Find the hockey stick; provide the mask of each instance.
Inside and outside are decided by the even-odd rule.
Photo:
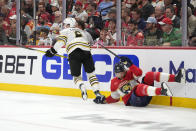
[[[15,46],[26,49],[34,51],[37,51],[42,53],[46,53],[46,51],[44,51],[32,48],[27,47],[20,45],[13,45]],[[66,56],[60,55],[59,54],[55,54],[55,56],[58,56],[64,58],[68,58]]]
[[[105,49],[112,54],[121,60],[122,58],[115,53],[110,50],[101,44],[99,42],[98,45],[99,45]],[[127,64],[127,60],[126,62],[122,62],[125,66]]]
[[[98,45],[100,45],[102,47],[115,56],[120,59],[120,56],[119,56],[104,46],[102,44],[98,43]]]

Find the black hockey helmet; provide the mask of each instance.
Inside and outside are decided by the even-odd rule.
[[[116,73],[123,72],[125,71],[124,64],[120,62],[118,63],[116,63],[114,69],[115,74]]]

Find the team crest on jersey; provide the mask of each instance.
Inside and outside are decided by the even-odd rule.
[[[123,82],[119,84],[119,87],[120,91],[124,93],[124,94],[128,94],[133,88],[130,83],[130,81],[123,81]]]

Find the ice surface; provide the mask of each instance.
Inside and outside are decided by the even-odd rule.
[[[124,106],[122,102],[114,104],[107,104],[103,105],[99,104],[94,104],[91,98],[86,101],[83,101],[82,98],[59,96],[36,94],[13,92],[0,91],[0,131],[196,131],[196,109],[191,109],[181,108],[162,106],[150,105],[144,108],[134,107],[128,107]]]

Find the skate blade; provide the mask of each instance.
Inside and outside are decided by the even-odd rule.
[[[85,102],[88,98],[87,94],[82,94],[82,98]]]
[[[163,85],[164,89],[167,89],[167,96],[173,96],[173,95],[168,85],[164,82],[163,81]]]
[[[81,92],[82,99],[86,101],[88,98],[87,93],[85,88],[80,88]]]
[[[85,102],[88,98],[88,96],[86,92],[82,92],[82,98]]]
[[[184,84],[186,83],[186,70],[184,69],[185,68],[181,69],[182,76],[183,75],[181,79],[181,83]]]

